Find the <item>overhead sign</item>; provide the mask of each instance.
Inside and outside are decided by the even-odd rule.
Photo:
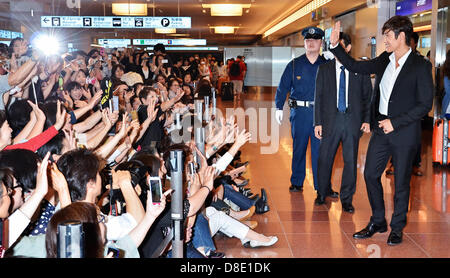
[[[23,38],[23,33],[10,31],[8,30],[0,30],[0,38],[9,39],[14,39],[20,37],[18,38]]]
[[[408,16],[414,14],[433,9],[432,8],[432,0],[403,0],[405,1],[400,1],[396,3],[396,15],[404,16]]]
[[[98,44],[105,48],[112,48],[127,47],[132,44],[130,39],[98,39]]]
[[[165,50],[168,51],[218,51],[219,49],[219,47],[166,47]],[[153,47],[147,47],[146,50],[153,50]]]
[[[207,43],[206,39],[133,39],[133,45],[139,46],[140,45],[152,45],[161,44],[169,46],[171,45],[176,46],[203,46],[207,45]]]
[[[150,28],[191,28],[191,17],[115,17],[111,16],[99,17],[77,16],[41,16],[41,27],[46,28],[143,28],[141,29]]]

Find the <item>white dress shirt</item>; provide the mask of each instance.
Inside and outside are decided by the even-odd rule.
[[[397,78],[402,69],[403,66],[412,51],[410,47],[409,51],[398,60],[399,67],[397,69],[396,67],[395,54],[393,53],[389,56],[390,62],[387,67],[385,71],[381,80],[380,87],[380,96],[379,113],[386,116],[388,115],[388,110],[389,100],[394,86]]]
[[[336,59],[336,85],[337,91],[336,96],[337,102],[337,107],[339,107],[339,92],[340,80],[341,68],[339,68],[343,65]],[[349,72],[346,68],[345,70],[345,74],[346,88],[345,97],[346,95],[346,107],[348,107],[348,94],[349,76]]]

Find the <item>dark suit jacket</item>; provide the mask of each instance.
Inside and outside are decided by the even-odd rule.
[[[422,57],[411,53],[405,62],[398,76],[389,100],[388,107],[388,117],[391,121],[394,131],[388,134],[392,144],[397,145],[414,145],[420,143],[421,139],[421,119],[431,110],[433,101],[433,82],[431,70],[431,64]],[[371,116],[371,127],[378,126],[377,115],[379,115],[380,89],[381,80],[386,69],[390,62],[389,57],[391,53],[385,52],[373,59],[368,61],[356,61],[346,53],[342,46],[339,45],[331,51],[349,71],[365,74],[376,73],[376,80],[372,99]]]
[[[334,126],[337,113],[337,109],[336,60],[332,60],[331,62],[320,65],[316,78],[314,110],[314,126],[322,125],[322,130],[323,136],[326,136]],[[349,115],[349,122],[355,135],[359,133],[362,123],[370,123],[370,100],[372,93],[372,85],[369,75],[358,74],[349,71],[348,92],[348,101],[347,112]]]

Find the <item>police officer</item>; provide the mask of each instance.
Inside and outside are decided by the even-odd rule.
[[[314,96],[316,75],[319,65],[326,63],[327,61],[320,53],[324,31],[319,28],[313,27],[307,27],[302,32],[306,53],[303,55],[294,59],[286,66],[277,89],[275,100],[277,110],[276,113],[276,120],[280,125],[283,118],[283,107],[286,100],[287,93],[290,92],[290,96],[288,101],[290,109],[291,132],[293,139],[293,147],[292,170],[290,191],[295,192],[302,191],[306,172],[306,152],[309,140],[311,140],[311,158],[315,190],[318,190],[317,181],[317,171],[318,153],[320,142],[314,135],[313,114]]]

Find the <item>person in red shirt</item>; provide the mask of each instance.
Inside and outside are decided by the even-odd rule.
[[[32,138],[26,142],[17,144],[11,145],[12,141],[11,134],[12,134],[12,130],[9,125],[6,118],[6,114],[2,111],[0,111],[0,150],[23,149],[29,150],[35,152],[42,146],[52,139],[64,125],[66,117],[66,110],[62,108],[58,100],[56,120],[55,124],[40,134]]]
[[[239,99],[243,89],[243,83],[244,79],[247,69],[244,62],[242,61],[242,57],[238,56],[236,60],[231,60],[228,65],[228,75],[230,79],[230,80],[233,84],[234,89],[234,93],[237,97]]]

